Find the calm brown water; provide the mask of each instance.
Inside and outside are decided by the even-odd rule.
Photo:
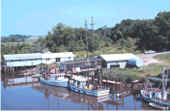
[[[65,88],[55,87],[54,87],[39,83],[29,84],[14,86],[6,86],[2,80],[1,85],[1,92],[2,96],[1,97],[2,101],[1,105],[3,110],[49,110],[47,109],[54,110],[148,110],[153,109],[146,105],[140,100],[136,99],[135,95],[131,95],[127,97],[117,99],[115,95],[111,95],[104,99],[98,100],[94,97],[89,96],[76,93],[72,92]]]

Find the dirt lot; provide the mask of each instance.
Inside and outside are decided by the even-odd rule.
[[[162,54],[170,53],[170,52],[163,52],[161,53],[147,54],[140,54],[136,56],[140,57],[144,62],[144,64],[145,66],[151,64],[157,63],[162,64],[167,64],[164,62],[154,58],[154,56],[156,56]]]

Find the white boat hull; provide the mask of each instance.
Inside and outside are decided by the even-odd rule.
[[[110,93],[109,89],[95,90],[88,90],[83,88],[79,88],[73,85],[74,84],[69,84],[69,88],[73,91],[79,93],[88,95],[98,97],[105,96],[109,95],[109,91]]]
[[[43,79],[45,78],[40,78],[40,82],[44,83],[48,85],[60,87],[68,87],[68,80],[67,79],[63,80],[50,80],[52,79],[48,80]]]
[[[166,110],[170,109],[168,107],[164,107],[160,105],[150,102],[149,104],[150,106],[158,109]]]

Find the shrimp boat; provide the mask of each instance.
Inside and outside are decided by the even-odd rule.
[[[88,78],[83,76],[79,76],[73,75],[71,79],[69,81],[69,89],[70,89],[75,92],[88,95],[98,97],[104,97],[109,95],[110,90],[105,88],[99,88],[98,86],[98,88],[88,82]]]
[[[94,84],[90,84],[87,77],[82,76],[72,75],[72,76],[69,80],[69,86],[68,84],[69,89],[70,89],[75,92],[88,95],[98,97],[103,97],[109,95],[110,90],[105,88],[97,87],[99,88],[95,87],[95,85]],[[85,33],[86,40],[86,54],[87,64],[88,62],[88,41],[87,34],[88,36],[87,22],[85,22],[85,26],[86,32],[85,30],[86,34]]]
[[[145,88],[140,92],[141,94],[142,99],[146,102],[152,107],[159,109],[165,110],[169,110],[170,108],[170,98],[167,97],[169,97],[168,92],[166,89],[167,85],[167,78],[168,76],[167,75],[169,74],[165,73],[167,71],[163,71],[162,74],[162,78],[161,82],[162,86],[161,84],[162,88],[161,89],[157,88],[152,88],[152,84],[148,81],[150,80],[147,80],[147,85],[145,85]]]
[[[68,87],[68,80],[69,80],[66,76],[65,78],[65,73],[58,73],[60,74],[55,74],[42,77],[40,77],[40,82],[43,83],[47,84],[48,85],[60,87]]]

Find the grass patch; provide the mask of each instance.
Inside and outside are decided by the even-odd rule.
[[[144,66],[143,68],[143,72],[150,75],[151,76],[155,76],[159,75],[163,68],[168,66],[160,64],[149,64],[148,66]]]
[[[140,71],[135,69],[129,69],[125,68],[127,69],[114,68],[112,69],[103,69],[103,77],[102,75],[103,79],[112,80],[119,80],[123,81],[132,80],[138,80],[142,78],[142,76],[140,76]]]
[[[170,66],[170,53],[168,54],[163,54],[156,56],[155,57],[155,58],[165,62],[166,63]]]
[[[129,80],[139,80],[143,78],[147,75],[148,76],[158,76],[162,70],[163,67],[166,67],[166,65],[156,64],[150,64],[150,65],[142,67],[141,69],[131,69],[127,68],[123,69],[118,68],[114,68],[110,70],[104,69],[103,73],[104,71],[103,77],[104,79],[113,80],[117,80],[119,79],[124,81]]]

